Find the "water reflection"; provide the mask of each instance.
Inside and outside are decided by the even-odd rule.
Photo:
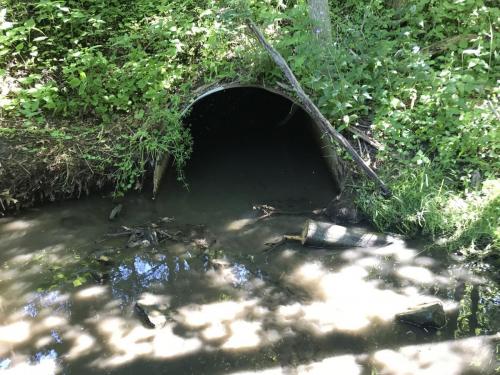
[[[11,359],[7,358],[3,359],[0,359],[0,370],[4,370],[8,368],[11,364]]]
[[[126,280],[130,277],[133,272],[132,269],[131,269],[125,265],[120,265],[117,272],[114,276],[113,279],[114,281],[119,280]]]
[[[138,277],[140,283],[143,288],[147,288],[155,281],[168,281],[169,275],[170,273],[168,265],[165,263],[156,263],[137,256],[134,259],[134,267]]]
[[[52,313],[61,313],[67,316],[71,315],[71,303],[67,296],[60,293],[60,291],[44,291],[40,292],[36,292],[35,294],[23,308],[24,315],[29,317],[34,318],[38,315],[43,308],[51,308]]]
[[[46,362],[54,362],[57,360],[58,356],[57,352],[53,349],[48,349],[50,350],[38,352],[33,356],[32,361],[35,364],[40,364]]]
[[[163,285],[169,281],[170,275],[170,269],[165,255],[160,255],[153,259],[145,256],[135,255],[131,262],[125,262],[116,267],[111,273],[111,287],[112,295],[119,299],[125,304],[137,298],[138,295],[149,288],[155,283],[160,283]],[[177,266],[178,268],[178,259]]]
[[[26,337],[23,342],[12,340],[9,344],[14,349],[1,352],[0,369],[17,373],[57,373],[69,369],[81,370],[82,360],[89,364],[89,372],[133,372],[134,365],[147,367],[161,359],[164,367],[197,373],[208,365],[207,373],[224,373],[238,370],[238,366],[225,367],[226,358],[238,358],[243,368],[269,368],[283,374],[285,368],[291,368],[298,373],[314,370],[318,372],[367,373],[375,368],[395,374],[408,368],[413,370],[426,363],[417,357],[407,358],[406,350],[421,351],[423,341],[431,344],[424,349],[431,353],[441,353],[445,363],[456,357],[456,352],[467,349],[475,354],[492,353],[489,341],[464,341],[458,346],[452,338],[492,334],[498,325],[499,290],[464,273],[451,273],[447,267],[420,255],[414,248],[352,249],[341,252],[297,251],[292,247],[265,254],[243,254],[242,249],[225,248],[225,255],[200,252],[193,257],[181,244],[175,252],[159,246],[155,251],[141,250],[137,253],[116,253],[109,265],[99,265],[109,276],[106,283],[91,284],[75,289],[61,289],[35,293],[15,310],[26,325]],[[408,328],[395,329],[391,324],[395,313],[430,299],[443,301],[450,318],[448,326],[436,334],[410,332]],[[147,329],[132,311],[136,302],[141,304],[156,328]],[[0,326],[0,343],[4,336],[19,337],[19,330],[13,317],[7,326]],[[345,359],[334,355],[345,349],[354,349]],[[480,360],[481,369],[488,369],[489,357]],[[70,315],[73,308],[75,312],[71,320],[53,314]],[[283,367],[270,363],[269,358],[284,363]],[[469,365],[463,361],[456,368],[467,369]],[[427,362],[438,363],[439,358],[433,357]],[[397,364],[402,361],[409,362],[405,368]],[[478,343],[477,348],[470,349],[469,343]],[[15,350],[19,356],[6,358]]]
[[[242,285],[248,282],[251,276],[251,273],[244,264],[238,263],[234,263],[231,268],[231,271],[233,275],[233,286],[237,287]]]
[[[62,343],[63,340],[62,339],[59,333],[55,330],[51,330],[51,335],[55,342],[58,343]]]

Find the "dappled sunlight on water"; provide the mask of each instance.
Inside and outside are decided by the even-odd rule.
[[[202,366],[209,362],[208,372],[241,368],[237,373],[281,374],[292,368],[298,373],[322,374],[342,370],[342,374],[360,374],[370,368],[389,374],[423,374],[439,371],[448,364],[448,373],[481,372],[493,368],[494,337],[483,336],[452,341],[460,305],[455,288],[462,282],[478,283],[482,281],[469,272],[443,263],[404,243],[378,248],[333,250],[301,249],[299,245],[291,243],[267,253],[259,251],[250,253],[215,251],[219,258],[211,258],[187,244],[183,253],[178,243],[172,255],[166,247],[125,251],[101,269],[110,276],[99,285],[90,279],[77,287],[65,284],[36,292],[32,291],[37,279],[34,275],[52,273],[58,257],[44,258],[45,268],[39,268],[39,257],[11,257],[2,284],[5,293],[0,301],[4,318],[0,327],[0,362],[8,372],[39,371],[54,373],[82,366],[90,371],[133,371],[136,364],[155,366]],[[437,334],[399,325],[394,322],[394,315],[422,303],[433,301],[442,302],[449,317],[448,326]],[[145,323],[133,308],[136,302],[143,306],[154,329]],[[220,245],[231,241],[231,233],[226,239],[219,231]],[[281,227],[283,218],[266,221],[267,228],[276,220]],[[23,292],[14,299],[15,287],[20,285]],[[61,245],[53,245],[53,254],[61,251]]]
[[[456,375],[466,373],[489,373],[488,368],[493,374],[493,369],[496,361],[492,347],[494,342],[494,338],[488,337],[479,337],[453,341],[449,341],[431,344],[407,346],[394,350],[386,349],[375,352],[372,356],[372,360],[375,367],[385,374],[395,375],[406,374],[443,374]],[[496,340],[500,340],[500,336],[496,336]]]
[[[55,373],[85,358],[87,368],[96,370],[126,369],[139,361],[164,362],[195,358],[219,358],[224,353],[231,358],[236,354],[250,356],[244,362],[249,366],[262,365],[261,374],[282,374],[291,366],[299,373],[322,374],[341,369],[343,374],[360,374],[367,368],[375,368],[387,374],[419,374],[439,372],[446,364],[450,374],[461,374],[467,369],[480,372],[493,367],[493,338],[485,336],[457,341],[451,339],[446,329],[441,338],[435,334],[402,329],[393,323],[395,314],[424,302],[440,300],[450,316],[456,315],[459,306],[452,294],[447,298],[431,294],[430,284],[453,288],[454,282],[446,268],[440,268],[437,260],[419,255],[419,250],[407,247],[384,249],[362,249],[339,251],[309,250],[305,252],[285,245],[257,262],[261,267],[256,270],[253,262],[231,261],[229,256],[208,266],[202,257],[184,254],[171,256],[156,252],[132,253],[110,268],[109,284],[98,285],[86,284],[72,291],[66,288],[30,293],[22,296],[23,304],[13,310],[7,307],[12,303],[2,299],[3,311],[11,311],[0,327],[1,357],[3,365],[11,374],[26,371],[43,371]],[[311,346],[288,363],[279,358],[282,352],[299,342]],[[132,308],[136,300],[146,309],[155,328],[144,325]],[[329,356],[327,347],[348,352],[351,345],[353,354]],[[201,291],[207,302],[197,302],[191,298]],[[190,282],[196,282],[198,290],[193,290]],[[470,275],[460,271],[461,280]],[[273,360],[280,360],[278,365],[272,365]],[[233,374],[246,374],[247,369]]]

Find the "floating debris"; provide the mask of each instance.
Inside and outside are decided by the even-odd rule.
[[[140,305],[140,304],[136,302],[134,306],[134,310],[139,318],[146,327],[151,328],[156,328],[155,324],[151,321],[149,316],[145,308]]]

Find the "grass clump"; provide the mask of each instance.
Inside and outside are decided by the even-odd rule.
[[[392,178],[392,187],[393,195],[387,199],[371,193],[369,188],[362,189],[357,201],[362,210],[369,216],[376,227],[382,231],[394,230],[413,238],[419,236],[430,237],[436,240],[435,245],[452,250],[466,250],[471,253],[479,250],[496,251],[500,245],[500,180],[485,180],[480,187],[462,192],[459,187],[454,187],[452,179],[443,177],[443,173],[435,169],[426,167],[411,171],[403,170],[399,175]]]

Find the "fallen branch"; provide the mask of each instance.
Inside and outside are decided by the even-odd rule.
[[[278,239],[280,240],[267,242],[265,244],[266,248],[262,251],[266,253],[274,250],[283,244],[288,242],[291,241],[301,241],[302,237],[301,236],[291,235],[285,235]]]
[[[248,27],[268,53],[272,59],[282,71],[290,83],[305,109],[322,131],[336,140],[351,156],[359,166],[363,169],[370,179],[374,180],[380,187],[384,195],[389,196],[390,190],[372,169],[368,166],[344,137],[339,133],[333,127],[303,90],[300,84],[290,68],[280,53],[271,46],[257,27],[249,18],[246,23]]]
[[[263,204],[259,204],[252,207],[254,211],[259,211],[263,214],[257,218],[256,221],[264,220],[272,216],[282,215],[283,216],[324,216],[326,213],[326,209],[318,209],[310,211],[285,211],[281,210],[269,205]]]
[[[378,150],[383,146],[377,141],[371,138],[363,132],[354,127],[349,127],[346,129],[369,144]]]

